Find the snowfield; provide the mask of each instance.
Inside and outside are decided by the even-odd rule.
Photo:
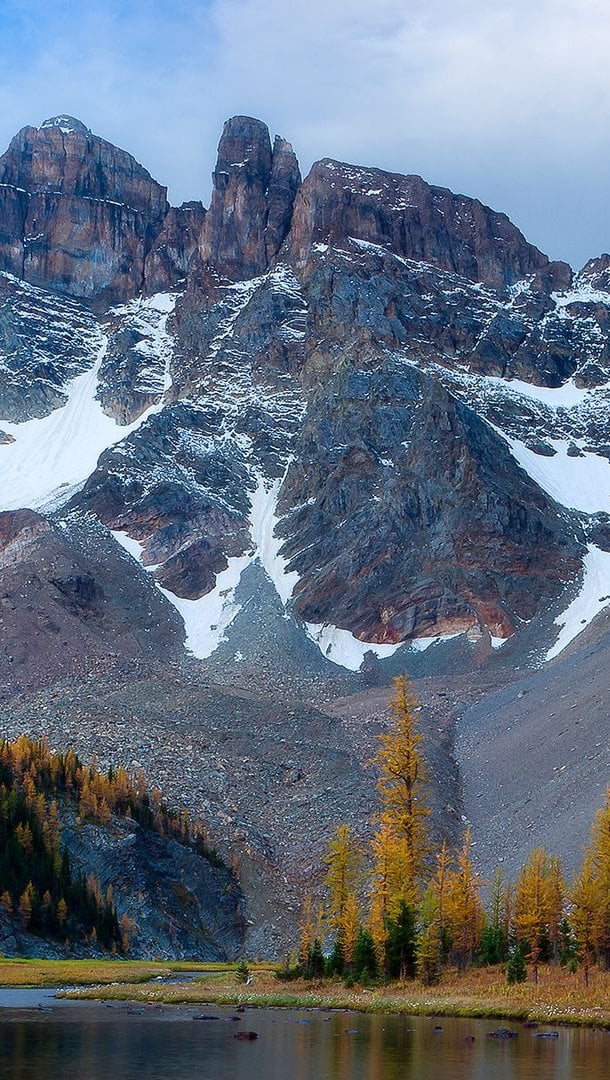
[[[97,356],[93,365],[88,371],[76,377],[66,389],[68,399],[65,405],[42,418],[16,423],[0,419],[0,428],[12,437],[14,442],[0,445],[0,509],[9,510],[24,508],[49,511],[59,507],[82,486],[95,469],[101,453],[123,440],[163,407],[163,401],[146,409],[131,425],[121,426],[111,417],[105,414],[96,396],[99,372],[108,347],[107,338],[100,329]],[[150,339],[167,353],[165,323],[176,297],[160,294],[144,302],[153,310],[161,313]],[[169,355],[165,363],[162,391],[169,387]]]

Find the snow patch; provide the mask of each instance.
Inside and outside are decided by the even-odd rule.
[[[564,293],[554,292],[551,294],[551,298],[558,309],[564,308],[575,303],[595,303],[608,304],[610,301],[610,295],[607,291],[594,289],[590,283],[586,281],[580,281],[576,280],[575,287]]]
[[[42,418],[16,423],[0,419],[1,429],[13,436],[15,442],[0,446],[0,508],[4,510],[27,508],[36,510],[57,508],[81,487],[94,470],[103,451],[120,442],[143,424],[148,417],[163,407],[162,401],[146,409],[130,426],[119,426],[114,419],[106,415],[96,397],[99,370],[107,349],[107,341],[104,337],[95,364],[85,373],[76,377],[67,387],[68,399],[65,405]]]
[[[545,661],[550,660],[560,654],[610,602],[610,554],[590,544],[584,562],[584,577],[579,593],[563,613],[556,618],[555,624],[562,628],[556,642],[546,654]]]
[[[490,635],[491,647],[496,650],[502,648],[510,638],[495,637],[497,636]]]
[[[448,634],[415,638],[411,639],[406,643],[412,651],[419,652],[425,652],[432,646],[437,645],[461,635],[464,631],[460,631],[452,634]]]
[[[143,545],[137,540],[129,536],[126,532],[117,530],[110,530],[112,536],[127,553],[131,555],[133,559],[142,564]]]
[[[570,408],[578,406],[588,399],[589,395],[595,391],[577,387],[572,379],[559,387],[555,388],[536,386],[518,379],[507,380],[494,376],[486,376],[486,383],[498,388],[521,395],[534,400],[552,408]],[[596,390],[603,389],[599,386]]]
[[[110,530],[113,537],[128,554],[144,568],[147,572],[152,573],[158,569],[161,564],[144,564],[143,557],[144,545],[139,541],[131,537],[125,531]]]
[[[371,651],[380,659],[393,655],[404,643],[386,644],[371,643],[357,639],[351,632],[326,624],[304,623],[307,635],[318,647],[325,658],[338,665],[353,671],[359,671],[366,653]]]
[[[514,457],[521,466],[536,483],[561,505],[589,514],[601,512],[610,512],[610,463],[607,458],[588,452],[582,452],[582,456],[570,457],[567,452],[570,443],[566,440],[552,440],[551,444],[557,452],[552,458],[538,454],[526,447],[523,443],[500,432],[507,441]]]
[[[185,646],[197,659],[205,659],[213,653],[222,641],[226,640],[225,632],[240,610],[240,605],[235,602],[235,591],[244,569],[251,561],[251,555],[229,558],[227,568],[216,576],[214,588],[204,596],[194,600],[178,597],[155,581],[156,587],[178,612],[183,620],[186,634]],[[143,544],[121,531],[111,530],[112,536],[135,561],[142,565]],[[148,573],[158,569],[158,565],[143,567]]]
[[[279,520],[277,516],[277,501],[284,477],[270,483],[258,476],[258,485],[251,499],[250,521],[251,533],[255,548],[255,556],[273,583],[282,602],[285,606],[292,594],[299,579],[298,573],[286,571],[287,561],[279,554],[283,541],[274,534]]]
[[[210,656],[226,638],[225,632],[240,610],[240,605],[235,602],[235,591],[245,568],[251,561],[251,556],[247,555],[228,559],[228,567],[217,575],[214,589],[201,598],[193,600],[178,597],[168,590],[157,584],[157,588],[175,608],[182,617],[186,633],[185,647],[198,659],[204,659]]]

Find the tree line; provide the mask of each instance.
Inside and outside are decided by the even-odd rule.
[[[23,931],[65,941],[85,938],[108,949],[127,951],[134,926],[126,916],[119,920],[112,888],[103,891],[98,878],[74,867],[61,837],[62,816],[68,811],[82,820],[107,825],[112,816],[127,817],[163,836],[191,847],[217,866],[221,860],[210,844],[204,824],[191,820],[186,812],[170,812],[156,789],[149,790],[143,773],[132,776],[122,767],[102,771],[96,763],[83,764],[72,750],[62,753],[51,750],[46,741],[21,736],[14,741],[0,741],[0,909],[8,916],[18,919]]]
[[[512,883],[499,868],[486,884],[475,870],[470,829],[457,850],[451,850],[445,841],[436,850],[431,842],[426,791],[429,782],[421,747],[422,736],[417,723],[418,704],[408,680],[403,675],[394,680],[394,689],[389,704],[392,716],[391,730],[381,736],[373,762],[379,770],[377,786],[379,809],[372,824],[372,839],[365,851],[347,824],[340,824],[329,841],[325,859],[325,902],[315,909],[311,898],[306,901],[301,919],[298,963],[291,973],[308,976],[341,975],[349,981],[365,982],[418,977],[428,984],[437,980],[448,966],[463,972],[473,965],[503,964],[510,983],[531,977],[537,983],[540,963],[548,962],[581,969],[586,986],[594,963],[610,970],[610,790],[595,820],[580,868],[568,885],[560,859],[540,847],[534,849]],[[489,885],[487,906],[482,903],[482,889]]]

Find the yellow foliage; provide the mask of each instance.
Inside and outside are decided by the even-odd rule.
[[[483,921],[483,910],[480,898],[482,882],[474,870],[471,854],[471,831],[467,829],[463,846],[457,857],[457,868],[447,872],[446,902],[447,914],[447,921],[451,934],[453,950],[456,955],[460,969],[464,970],[472,960],[473,955],[479,944]]]
[[[415,715],[419,705],[405,676],[394,679],[394,691],[389,703],[393,718],[390,731],[380,736],[378,752],[373,760],[381,772],[377,785],[382,808],[379,831],[378,852],[373,848],[376,859],[374,878],[381,879],[384,875],[387,897],[386,911],[399,906],[401,900],[412,905],[419,896],[429,848],[426,821],[430,813],[425,800],[426,771],[420,747],[422,736],[418,730]]]
[[[339,929],[343,921],[346,903],[350,895],[357,892],[362,864],[360,851],[349,826],[343,824],[338,826],[334,835],[329,842],[325,860],[327,871],[325,882],[328,893],[328,909],[330,925]]]

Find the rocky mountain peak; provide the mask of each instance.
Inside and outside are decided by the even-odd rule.
[[[0,268],[26,281],[89,300],[99,307],[126,300],[147,289],[148,268],[153,288],[168,288],[184,275],[204,218],[201,204],[187,212],[176,211],[168,222],[167,192],[132,155],[91,132],[81,121],[63,114],[45,121],[41,127],[26,126],[14,137],[0,161]],[[185,227],[177,230],[176,220]]]
[[[44,123],[40,128],[26,126],[13,138],[7,151],[0,159],[0,183],[14,186],[32,194],[68,195],[116,203],[156,218],[163,217],[167,210],[167,192],[132,155],[91,132],[83,123],[66,116],[59,116]]]
[[[245,280],[265,272],[286,237],[291,223],[293,202],[301,180],[298,163],[290,144],[278,136],[272,148],[268,127],[260,121],[246,116],[236,116],[226,122],[219,144],[217,162],[213,177],[213,191],[211,204],[202,233],[199,251],[202,266],[231,281]]]
[[[580,272],[578,276],[581,282],[585,282],[594,290],[610,291],[610,254],[604,253],[599,256],[591,259],[587,262]]]
[[[477,200],[430,184],[419,176],[394,174],[379,169],[350,165],[329,158],[315,163],[301,187],[295,205],[288,253],[298,266],[304,266],[314,243],[326,243],[342,248],[351,239],[382,247],[403,258],[429,263],[476,281],[503,288],[531,275],[548,265],[548,258],[526,240],[505,214],[495,212]]]
[[[75,133],[83,134],[88,136],[92,134],[91,130],[79,120],[69,115],[62,114],[48,119],[44,121],[39,130],[51,128],[59,128],[64,134]]]

